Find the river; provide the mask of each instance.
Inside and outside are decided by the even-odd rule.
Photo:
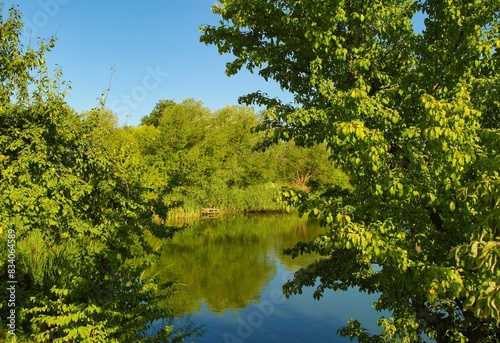
[[[312,298],[314,287],[306,288],[303,294],[284,298],[281,285],[293,276],[293,272],[314,260],[315,256],[303,256],[294,260],[283,254],[283,249],[291,247],[297,242],[309,240],[324,230],[317,223],[301,220],[294,215],[242,215],[231,217],[223,217],[195,222],[167,243],[167,248],[161,257],[161,263],[155,271],[165,280],[177,279],[176,292],[164,305],[174,310],[181,323],[187,314],[195,324],[204,324],[207,330],[203,336],[193,339],[197,342],[229,342],[233,343],[254,342],[264,343],[323,342],[351,342],[337,335],[337,330],[346,324],[349,318],[357,318],[366,329],[377,331],[376,320],[380,315],[371,307],[377,296],[360,293],[353,289],[345,292],[327,291],[322,299],[317,301]]]

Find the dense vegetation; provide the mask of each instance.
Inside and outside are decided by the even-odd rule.
[[[299,244],[288,252],[293,255],[315,252],[323,257],[297,273],[284,287],[285,294],[300,293],[303,287],[320,282],[315,297],[320,297],[326,288],[341,289],[357,285],[361,291],[381,294],[374,307],[392,312],[390,318],[379,318],[382,333],[371,335],[354,320],[340,333],[363,342],[422,342],[425,334],[439,342],[490,342],[500,340],[500,272],[497,267],[500,254],[500,122],[499,118],[500,4],[498,0],[417,1],[409,0],[369,1],[338,0],[282,1],[254,0],[222,0],[212,10],[222,18],[218,26],[202,26],[202,41],[217,46],[220,53],[232,53],[236,58],[227,64],[227,74],[232,75],[244,67],[278,83],[294,96],[295,104],[288,104],[259,92],[243,96],[242,103],[268,106],[263,127],[273,142],[292,139],[302,145],[325,144],[329,153],[348,176],[353,187],[351,191],[327,191],[316,197],[301,191],[283,190],[282,201],[322,220],[329,231],[310,242]],[[413,25],[421,17],[421,30]]]
[[[243,107],[227,107],[213,113],[193,99],[178,103],[168,100],[161,101],[138,127],[117,128],[115,115],[105,108],[105,102],[85,113],[77,113],[65,103],[67,84],[61,80],[61,70],[51,77],[45,64],[45,56],[55,45],[55,39],[42,40],[36,49],[22,46],[20,38],[23,27],[18,10],[14,6],[5,17],[0,5],[0,255],[0,282],[8,287],[2,287],[0,307],[1,326],[0,339],[13,341],[20,336],[31,342],[176,342],[201,333],[201,328],[190,324],[175,329],[169,320],[175,311],[162,306],[171,293],[173,282],[146,275],[160,255],[162,247],[152,243],[173,236],[178,228],[165,225],[169,218],[197,214],[202,207],[216,207],[226,211],[258,211],[279,209],[272,199],[280,186],[286,185],[313,192],[319,192],[332,184],[347,185],[346,177],[332,166],[322,146],[303,148],[288,141],[264,152],[256,150],[263,138],[251,130],[262,122],[251,109]]]
[[[45,63],[45,55],[54,45],[54,39],[39,42],[38,50],[20,44],[21,21],[19,12],[13,7],[6,18],[0,16],[0,50],[2,62],[0,74],[0,230],[2,237],[0,251],[3,257],[0,262],[2,290],[1,297],[6,300],[1,302],[2,333],[10,341],[16,341],[16,334],[37,342],[169,342],[181,341],[185,333],[198,333],[198,328],[188,326],[179,331],[164,323],[153,321],[169,319],[169,312],[158,305],[163,298],[158,291],[172,284],[143,276],[160,253],[146,241],[149,236],[170,237],[174,230],[161,224],[169,209],[159,196],[164,192],[148,174],[143,164],[121,151],[112,154],[106,142],[108,130],[100,125],[105,113],[100,107],[82,115],[76,113],[64,103],[65,83],[59,82],[60,72],[56,72],[54,80],[49,77]]]
[[[321,297],[325,289],[345,289],[356,285],[363,292],[381,294],[374,307],[392,312],[391,318],[380,318],[381,334],[371,334],[353,320],[339,333],[363,342],[423,342],[425,334],[439,342],[488,342],[500,339],[500,273],[497,266],[500,255],[500,133],[499,118],[500,4],[499,0],[413,1],[319,1],[222,0],[212,9],[223,18],[219,26],[203,26],[202,41],[236,57],[226,68],[230,76],[245,67],[279,83],[281,87],[294,95],[295,104],[287,104],[258,91],[241,98],[243,104],[266,106],[267,110],[258,114],[248,107],[232,106],[213,112],[194,100],[161,100],[139,127],[117,127],[114,115],[102,104],[87,112],[78,114],[64,102],[68,85],[62,81],[60,71],[49,77],[44,55],[54,47],[54,39],[40,41],[36,49],[21,46],[21,16],[14,6],[5,18],[0,10],[0,243],[2,282],[0,315],[2,326],[34,342],[174,342],[202,331],[196,326],[173,328],[168,319],[175,310],[165,308],[173,283],[147,274],[162,252],[155,239],[172,238],[178,228],[165,225],[170,218],[198,214],[202,207],[215,207],[225,211],[260,211],[280,208],[270,199],[282,187],[278,201],[321,221],[327,232],[287,251],[292,256],[314,252],[322,257],[299,271],[283,288],[288,296],[318,282],[315,297]],[[413,20],[423,16],[422,31],[415,29]],[[2,332],[11,341],[15,336]]]
[[[134,154],[150,168],[150,172],[167,191],[163,198],[166,202],[180,204],[179,208],[172,210],[169,217],[198,215],[201,208],[218,208],[225,212],[244,211],[275,211],[283,208],[272,200],[280,188],[285,185],[312,192],[318,192],[332,185],[348,186],[347,177],[333,166],[323,146],[316,145],[308,148],[298,146],[291,142],[284,142],[264,151],[258,151],[264,137],[252,131],[262,122],[250,107],[229,106],[212,113],[199,102],[192,99],[187,99],[180,103],[169,100],[160,100],[150,115],[143,118],[141,126],[136,127],[116,128],[110,137],[110,144],[115,149],[127,151],[129,156]]]

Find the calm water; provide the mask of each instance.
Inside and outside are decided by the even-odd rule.
[[[346,292],[327,292],[320,301],[315,301],[312,296],[314,288],[307,288],[302,294],[286,299],[282,294],[282,284],[292,277],[294,271],[314,260],[315,256],[306,256],[293,260],[282,253],[284,248],[292,247],[296,242],[309,240],[323,230],[317,225],[288,215],[262,216],[258,215],[202,220],[192,224],[190,228],[176,235],[168,244],[168,248],[162,257],[161,267],[157,270],[164,279],[178,279],[177,293],[164,305],[175,310],[179,319],[189,313],[195,324],[206,324],[206,335],[195,339],[196,342],[257,342],[261,343],[270,342],[349,342],[348,338],[339,338],[336,333],[337,329],[346,324],[349,318],[356,318],[369,330],[378,331],[375,322],[379,315],[371,307],[377,296],[361,294],[353,290]]]

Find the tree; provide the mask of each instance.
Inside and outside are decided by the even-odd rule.
[[[41,42],[39,50],[24,49],[20,42],[22,27],[19,10],[13,6],[5,20],[0,5],[0,80],[2,84],[0,96],[0,251],[4,257],[0,261],[2,285],[15,279],[16,303],[0,304],[2,328],[7,328],[8,317],[15,317],[12,332],[25,335],[36,342],[155,342],[180,341],[184,334],[158,322],[169,317],[168,311],[161,308],[159,290],[172,284],[158,284],[154,278],[145,278],[144,274],[159,253],[148,242],[148,236],[171,237],[173,229],[163,226],[159,214],[165,215],[167,211],[143,174],[144,169],[139,160],[123,163],[121,154],[113,155],[104,141],[114,127],[112,115],[101,109],[95,109],[83,115],[76,114],[64,101],[64,88],[59,81],[60,71],[51,80],[44,62],[46,54],[54,44],[54,39]],[[7,299],[6,287],[1,291],[3,299]],[[9,342],[17,338],[9,332]]]
[[[262,170],[265,169],[265,159],[262,154],[253,150],[260,138],[251,132],[259,123],[256,115],[252,109],[241,106],[227,106],[214,113],[210,124],[207,128],[207,135],[204,143],[205,155],[210,157],[212,173],[213,183],[222,183],[229,187],[236,187],[243,188],[263,181]]]
[[[383,333],[370,336],[357,321],[352,321],[340,333],[363,341],[422,341],[423,332],[439,342],[491,341],[500,337],[500,273],[497,266],[500,250],[499,214],[500,208],[500,139],[498,113],[500,3],[496,0],[474,1],[363,1],[345,0],[319,1],[222,0],[211,9],[222,18],[218,26],[202,26],[201,42],[217,45],[220,53],[232,53],[236,58],[227,64],[226,74],[233,75],[244,67],[278,83],[285,90],[293,94],[296,105],[284,103],[259,91],[242,97],[242,103],[268,106],[262,129],[272,132],[274,141],[292,139],[302,146],[325,142],[331,156],[348,176],[353,187],[352,191],[328,191],[314,199],[303,192],[286,191],[280,196],[283,202],[297,206],[301,212],[320,218],[329,231],[310,242],[299,244],[288,252],[293,255],[317,251],[323,257],[299,272],[283,287],[286,294],[300,293],[302,288],[319,282],[315,296],[320,298],[325,288],[340,289],[356,286],[363,292],[377,292],[380,296],[374,307],[391,311],[392,317],[378,319]],[[421,33],[412,21],[424,18]]]
[[[187,99],[178,104],[171,101],[160,101],[153,111],[151,116],[161,108],[161,115],[158,115],[158,129],[161,140],[161,149],[159,153],[159,157],[163,162],[165,167],[164,172],[170,188],[185,194],[187,188],[191,186],[194,182],[198,181],[197,172],[200,168],[197,164],[197,158],[195,149],[204,138],[207,133],[205,129],[210,119],[210,110],[204,107],[202,103],[193,99]]]
[[[163,115],[164,111],[171,107],[175,106],[177,104],[172,100],[160,100],[155,106],[155,107],[151,113],[142,118],[141,119],[141,124],[144,125],[151,125],[155,127],[158,127],[160,119]]]
[[[199,208],[210,206],[228,210],[240,209],[236,204],[245,197],[261,195],[269,178],[266,172],[267,162],[267,153],[252,151],[261,138],[251,132],[260,122],[252,109],[241,106],[228,106],[213,113],[199,102],[192,99],[187,99],[179,103],[168,100],[160,101],[150,115],[143,122],[148,122],[152,117],[156,118],[157,126],[143,125],[137,128],[126,130],[135,137],[119,138],[127,145],[132,142],[136,143],[145,161],[158,167],[161,177],[172,191],[166,199],[168,201],[179,201],[184,203],[184,211],[198,212]]]

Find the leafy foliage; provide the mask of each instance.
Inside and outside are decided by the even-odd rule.
[[[202,26],[202,42],[216,45],[221,53],[232,53],[236,58],[227,64],[227,75],[233,75],[244,67],[278,83],[294,95],[295,106],[257,92],[242,97],[241,102],[268,106],[261,129],[270,132],[274,141],[294,139],[300,145],[324,144],[353,187],[352,191],[332,189],[315,198],[302,191],[286,190],[280,196],[281,201],[319,218],[330,228],[329,233],[289,250],[293,256],[316,251],[323,257],[300,271],[283,287],[286,294],[300,293],[303,287],[320,282],[315,296],[320,297],[325,288],[342,289],[357,285],[361,291],[381,294],[375,308],[392,310],[392,317],[378,320],[384,332],[371,336],[354,320],[340,333],[362,341],[421,341],[424,333],[440,342],[492,341],[500,336],[499,247],[499,157],[500,140],[498,109],[500,3],[496,0],[486,1],[311,1],[223,0],[212,9],[222,17],[219,26]],[[416,30],[412,21],[423,16],[423,31]]]
[[[241,106],[228,106],[214,112],[204,107],[202,103],[193,99],[187,99],[179,103],[169,100],[160,100],[151,113],[142,120],[143,125],[138,127],[119,129],[112,136],[110,143],[114,148],[128,151],[157,171],[156,182],[165,186],[169,191],[163,198],[166,203],[183,203],[182,210],[174,210],[170,214],[182,216],[198,212],[202,207],[216,207],[226,211],[247,211],[280,210],[279,206],[272,200],[280,185],[286,184],[309,189],[314,191],[333,181],[326,174],[337,174],[339,179],[332,182],[338,184],[346,183],[346,177],[328,163],[328,155],[319,147],[304,148],[296,146],[293,142],[285,142],[264,152],[258,150],[265,138],[260,134],[256,134],[253,130],[263,122],[252,109]],[[299,169],[294,166],[298,162],[303,163]],[[149,170],[148,174],[153,175],[153,170]]]
[[[123,160],[123,155],[110,153],[105,137],[115,128],[109,113],[97,108],[80,116],[65,104],[59,70],[54,81],[50,79],[44,62],[45,54],[54,45],[54,39],[42,43],[39,50],[28,49],[24,51],[19,40],[22,25],[19,12],[14,6],[5,20],[1,17],[0,28],[2,66],[0,70],[1,89],[0,100],[0,227],[2,237],[0,250],[6,255],[8,233],[16,232],[16,309],[17,313],[16,332],[22,333],[37,342],[161,342],[182,340],[183,334],[166,326],[155,335],[146,334],[156,320],[169,317],[169,312],[160,308],[159,289],[171,287],[171,283],[158,284],[156,278],[145,278],[143,273],[151,266],[159,252],[146,241],[149,236],[171,237],[173,231],[163,225],[157,214],[164,214],[165,209],[148,180],[143,179],[144,168],[138,160]],[[7,281],[7,261],[1,260],[0,267],[3,271],[1,281]],[[1,318],[5,321],[7,308],[3,307]]]
[[[275,168],[278,179],[294,184],[301,190],[305,190],[318,191],[329,186],[337,185],[345,188],[349,187],[348,178],[329,161],[329,157],[324,145],[315,145],[311,147],[303,147],[297,146],[293,141],[281,143],[267,149],[271,152],[272,159],[270,164]]]

